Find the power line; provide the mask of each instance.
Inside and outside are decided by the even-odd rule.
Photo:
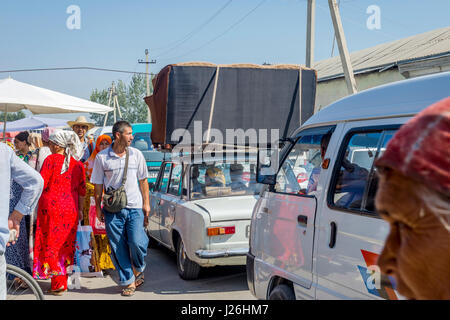
[[[263,3],[267,1],[268,0],[262,0],[261,2],[248,12],[242,17],[234,23],[222,33],[208,41],[202,45],[185,53],[181,55],[169,58],[164,58],[160,60],[170,60],[179,58],[187,55],[191,53],[199,50],[210,44],[216,40],[223,36],[239,24],[244,20],[252,13],[260,7]]]
[[[0,73],[7,73],[22,72],[43,71],[49,71],[70,70],[94,70],[98,71],[117,72],[121,73],[142,74],[148,74],[144,72],[141,72],[129,71],[123,70],[109,69],[93,67],[59,67],[57,68],[40,68],[24,69],[4,70],[0,70]]]
[[[180,46],[191,38],[197,33],[200,31],[207,25],[226,8],[233,0],[230,0],[218,10],[209,18],[206,21],[189,33],[182,38],[176,41],[175,41],[171,43],[176,45],[172,46],[170,45],[169,44],[170,48],[161,53],[157,56],[157,58],[166,54],[172,51]],[[158,50],[158,48],[154,49],[152,50]],[[164,48],[168,47],[169,46],[165,46]]]

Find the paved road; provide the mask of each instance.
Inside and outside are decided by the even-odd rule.
[[[103,278],[81,278],[81,289],[73,289],[61,296],[54,296],[46,294],[45,298],[48,300],[56,300],[65,299],[72,300],[85,299],[92,300],[137,299],[142,300],[149,299],[167,299],[194,300],[198,299],[217,300],[228,299],[232,300],[251,299],[255,299],[249,291],[246,280],[245,266],[217,267],[202,269],[199,279],[191,281],[182,280],[178,275],[177,271],[175,254],[161,246],[155,248],[150,248],[146,259],[147,265],[145,273],[145,284],[137,290],[133,297],[123,297],[120,295],[121,289],[116,283],[117,277],[117,272],[113,271],[112,275],[108,275]],[[50,281],[39,281],[44,292],[50,288]]]

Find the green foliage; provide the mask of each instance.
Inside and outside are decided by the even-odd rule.
[[[121,79],[115,83],[115,90],[122,115],[122,119],[130,122],[131,123],[147,123],[147,112],[148,108],[144,100],[146,93],[146,79],[144,74],[134,74],[131,79],[130,83],[127,86]],[[109,93],[109,88],[100,90],[94,89],[91,94],[90,100],[101,104],[108,105]],[[97,126],[103,126],[104,119],[105,115],[91,113],[90,118],[95,122]],[[107,125],[113,125],[114,121],[114,117],[113,112],[110,112],[108,116]],[[116,109],[116,119],[119,121],[120,117]],[[112,107],[113,103],[111,98],[110,106]]]
[[[7,121],[14,121],[22,119],[26,117],[25,113],[21,111],[17,111],[19,112],[11,113],[7,112]],[[3,122],[4,120],[4,112],[0,113],[0,122]]]

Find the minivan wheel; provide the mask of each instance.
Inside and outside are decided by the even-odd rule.
[[[272,290],[271,294],[270,292],[269,300],[295,300],[295,294],[291,287],[285,284],[280,284]]]
[[[182,279],[187,280],[192,280],[197,279],[201,268],[198,264],[190,260],[187,255],[185,249],[184,244],[180,236],[177,243],[177,267],[179,275]]]

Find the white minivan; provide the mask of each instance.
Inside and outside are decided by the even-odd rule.
[[[380,273],[376,263],[389,231],[389,224],[377,215],[374,204],[378,177],[372,163],[384,151],[387,143],[399,127],[424,108],[450,95],[450,71],[439,74],[401,81],[367,90],[339,100],[314,115],[288,138],[279,154],[279,164],[271,174],[264,170],[277,158],[273,156],[264,161],[258,161],[257,181],[266,185],[253,211],[250,235],[250,248],[247,257],[247,279],[250,291],[258,299],[397,299],[402,298],[395,289],[395,282],[393,278]],[[308,174],[308,184],[306,188],[297,179],[295,166],[303,166]],[[322,148],[325,153],[321,162],[315,159]],[[306,157],[306,161],[294,161],[299,157]],[[257,160],[265,158],[261,152]]]

